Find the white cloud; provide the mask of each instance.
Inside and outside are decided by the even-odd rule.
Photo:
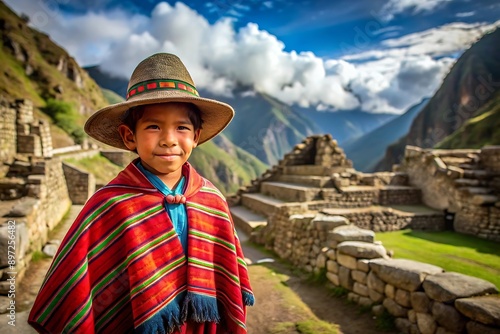
[[[118,10],[111,12],[91,12],[78,16],[63,16],[54,8],[50,9],[33,6],[31,0],[15,0],[19,4],[31,9],[28,15],[44,16],[51,18],[38,28],[46,32],[76,58],[82,66],[100,63],[104,69],[117,76],[129,78],[134,68],[142,59],[156,52],[170,52],[178,55],[188,68],[198,88],[206,89],[217,94],[230,95],[237,84],[245,85],[249,91],[253,89],[262,91],[289,104],[297,104],[303,106],[315,106],[323,110],[360,108],[372,112],[390,112],[399,113],[435,91],[454,60],[447,56],[463,51],[464,46],[470,45],[488,30],[500,25],[500,20],[492,25],[456,23],[384,41],[380,50],[370,50],[345,56],[341,59],[322,59],[310,52],[286,52],[284,44],[273,35],[251,23],[238,30],[234,29],[232,19],[224,19],[211,24],[197,12],[181,2],[171,5],[165,2],[157,4],[149,16],[126,13]],[[382,35],[399,32],[399,27],[378,28],[374,33]],[[421,5],[420,10],[432,7]]]
[[[476,12],[475,11],[472,11],[468,12],[461,12],[456,14],[455,16],[461,18],[465,17],[469,17],[474,16]]]
[[[391,0],[382,7],[381,12],[382,18],[388,21],[393,19],[395,15],[406,12],[411,11],[411,15],[415,15],[424,12],[429,12],[451,1],[452,0]]]

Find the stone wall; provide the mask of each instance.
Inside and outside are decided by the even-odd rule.
[[[480,150],[436,150],[407,146],[403,163],[398,169],[407,173],[410,179],[410,183],[421,189],[422,193],[422,200],[426,205],[439,210],[446,210],[454,215],[453,229],[457,232],[474,235],[478,237],[500,242],[500,147],[495,146],[486,147]]]
[[[72,189],[69,192],[69,196],[73,204],[84,204],[91,195],[95,192],[96,188],[96,183],[94,175],[85,171],[81,170],[67,162],[62,162],[63,169],[68,189]]]
[[[395,318],[395,324],[401,333],[498,333],[500,329],[500,301],[497,288],[491,283],[481,279],[452,272],[446,272],[441,268],[436,266],[409,260],[390,258],[386,250],[380,242],[376,242],[374,232],[352,225],[346,217],[320,214],[293,214],[300,211],[300,207],[288,207],[275,214],[276,218],[265,228],[267,233],[255,234],[256,241],[264,244],[275,251],[280,257],[289,261],[295,266],[313,274],[326,277],[334,286],[341,287],[348,291],[348,299],[364,306],[369,306],[376,315],[381,315],[385,310]]]
[[[134,153],[129,151],[119,150],[104,150],[100,151],[100,154],[115,164],[122,167],[126,167],[131,161],[137,157],[138,156]]]
[[[24,184],[23,197],[6,201],[2,204],[12,204],[12,206],[0,221],[0,249],[3,251],[8,249],[10,226],[15,226],[16,246],[16,269],[17,275],[15,279],[19,282],[22,278],[33,253],[41,250],[43,246],[48,240],[48,234],[61,220],[71,205],[65,180],[61,161],[56,159],[48,160],[35,160],[30,163],[15,164],[15,173],[18,178],[24,180]],[[0,268],[6,266],[7,257],[0,252]],[[5,293],[4,289],[5,283],[0,282],[0,294]]]
[[[0,103],[0,161],[7,162],[11,162],[16,153],[17,138],[16,125],[16,110],[6,103]]]

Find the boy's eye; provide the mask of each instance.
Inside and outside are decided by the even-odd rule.
[[[155,125],[149,125],[145,128],[148,129],[159,129],[159,126]]]
[[[190,128],[186,126],[179,126],[178,129],[181,130],[190,130]]]

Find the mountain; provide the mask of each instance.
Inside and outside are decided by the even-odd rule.
[[[313,108],[298,108],[302,115],[314,121],[319,127],[321,133],[330,133],[334,139],[336,139],[341,146],[348,141],[356,139],[389,121],[398,115],[387,113],[371,113],[358,110],[347,110],[331,112],[323,111],[318,111]]]
[[[231,97],[215,96],[205,92],[203,96],[216,99],[230,104],[235,110],[235,117],[223,133],[237,146],[254,155],[268,165],[274,165],[297,144],[301,142],[306,136],[320,132],[314,123],[293,108],[263,93],[255,92],[245,92],[241,89]]]
[[[452,148],[456,149],[463,148],[480,148],[487,145],[500,145],[500,90],[497,90],[491,100],[477,111],[478,116],[471,118],[464,123],[459,129],[439,143],[434,147],[442,149],[448,149]]]
[[[486,106],[495,98],[500,87],[500,30],[498,29],[490,33],[485,34],[482,38],[465,51],[453,66],[438,90],[428,103],[414,120],[407,135],[388,148],[383,160],[377,165],[376,170],[386,170],[391,168],[393,164],[398,163],[404,154],[405,145],[413,145],[425,148],[433,147],[460,130],[470,119],[475,118],[489,111]],[[500,142],[494,141],[490,132],[479,133],[480,138],[477,142],[490,142],[494,144],[500,144]]]
[[[347,156],[353,163],[355,169],[365,172],[372,172],[379,161],[383,158],[387,147],[406,134],[415,118],[422,109],[428,102],[430,98],[426,98],[417,104],[411,107],[403,114],[393,119],[372,131],[362,136],[344,143],[343,148]]]

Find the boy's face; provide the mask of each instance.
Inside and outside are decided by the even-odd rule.
[[[163,104],[145,105],[143,116],[137,121],[135,132],[130,129],[125,125],[120,125],[120,133],[124,142],[128,149],[132,150],[136,150],[144,167],[156,175],[161,179],[171,188],[177,183],[181,176],[182,172],[182,166],[188,159],[192,151],[197,145],[200,135],[200,130],[195,131],[192,123],[188,116],[189,105],[181,103],[167,103]]]

